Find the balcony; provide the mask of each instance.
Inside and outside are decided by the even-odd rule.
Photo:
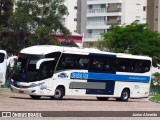
[[[106,9],[104,8],[101,8],[97,9],[88,9],[88,13],[106,13]]]
[[[112,3],[122,3],[122,0],[87,0],[87,5],[97,4],[101,4]]]
[[[122,10],[121,5],[120,3],[109,3],[111,4],[107,4],[106,7],[102,8],[93,8],[95,9],[91,8],[93,9],[88,9],[87,12],[87,17],[93,17],[97,16],[95,17],[106,16],[120,16],[122,14]],[[91,5],[90,5],[91,7],[93,6]]]
[[[88,33],[86,34],[86,38],[90,39],[88,38],[93,39],[100,39],[101,37],[101,35],[99,34]]]
[[[107,21],[107,25],[121,25],[121,21]]]
[[[91,30],[96,29],[108,29],[110,26],[106,24],[90,24],[88,25],[87,25],[86,29],[93,29]]]
[[[107,25],[121,25],[121,16],[109,16],[111,17],[107,17]]]
[[[111,3],[107,4],[107,11],[108,13],[113,12],[121,12],[122,11],[121,7],[122,7],[121,3]]]
[[[116,12],[122,12],[121,8],[116,8],[114,9],[107,9],[107,12],[109,13],[113,12],[111,13]]]

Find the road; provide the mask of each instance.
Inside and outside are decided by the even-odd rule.
[[[46,97],[39,99],[41,100],[35,100],[31,99],[28,95],[18,94],[12,93],[8,90],[2,90],[4,91],[0,91],[0,111],[160,111],[160,104],[151,102],[147,99],[131,99],[127,102],[119,102],[114,100],[116,99],[110,99],[107,101],[99,101],[94,97],[81,97],[65,96],[63,100],[58,101],[54,100],[49,100],[51,99]],[[67,119],[74,120],[99,120],[103,119],[112,120],[112,119],[119,120],[159,120],[160,118],[156,117],[105,117],[78,117],[79,118],[73,117],[53,117],[55,118],[50,117],[46,117],[45,119],[53,120],[54,119],[58,119],[69,120]],[[44,119],[44,118],[22,118],[25,120],[31,120]],[[0,120],[2,119],[6,120],[17,119],[15,118],[0,118]]]

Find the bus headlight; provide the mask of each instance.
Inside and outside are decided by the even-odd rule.
[[[41,85],[45,83],[46,82],[41,82],[43,83],[39,83],[37,84],[33,83],[29,86],[32,87],[36,87]]]

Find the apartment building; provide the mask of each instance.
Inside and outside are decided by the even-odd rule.
[[[61,0],[65,3],[64,4],[68,9],[69,14],[64,16],[61,20],[64,25],[72,32],[77,32],[77,13],[78,5],[77,7],[78,3],[78,0]]]
[[[147,0],[147,23],[150,30],[151,28],[151,30],[160,32],[160,0]]]
[[[79,0],[61,0],[68,9],[69,14],[64,16],[63,17],[61,20],[62,23],[72,32],[77,32],[77,13],[78,5],[77,7],[78,1]],[[14,11],[17,7],[16,2],[20,0],[14,0],[14,4],[13,9]]]
[[[84,42],[92,42],[96,41],[101,38],[101,33],[104,33],[110,31],[110,27],[113,25],[120,25],[129,24],[136,20],[142,23],[146,23],[146,10],[147,0],[81,0],[81,29],[78,31],[79,33],[84,35]]]

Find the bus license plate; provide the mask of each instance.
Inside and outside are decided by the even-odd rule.
[[[19,91],[19,93],[24,94],[24,91]]]

